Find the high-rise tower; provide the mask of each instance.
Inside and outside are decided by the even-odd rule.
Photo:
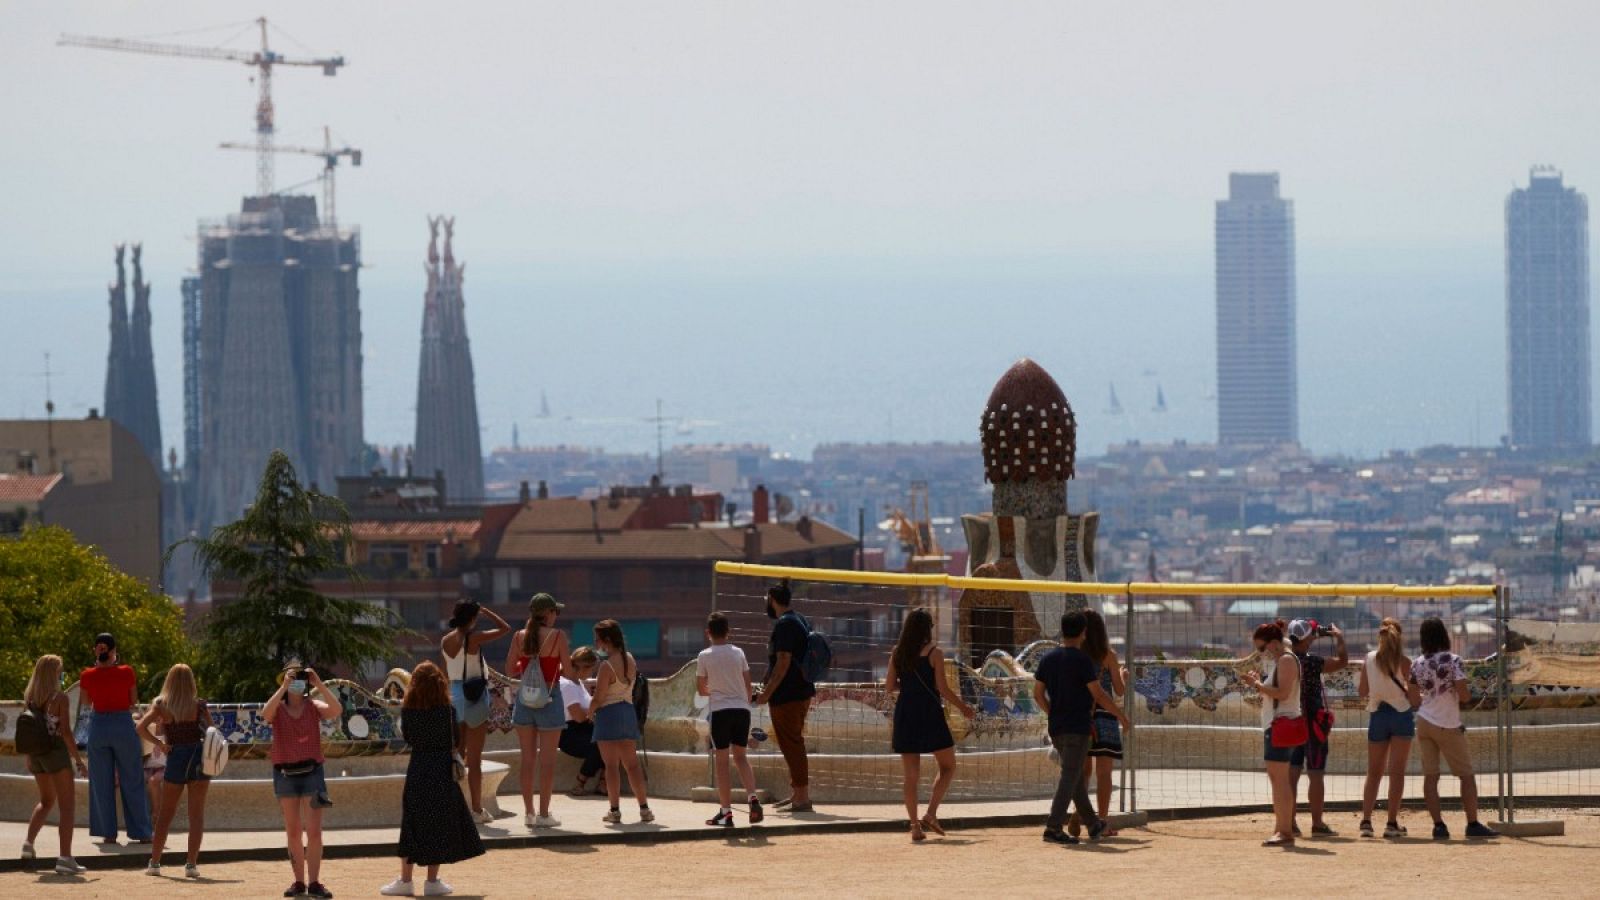
[[[142,446],[158,472],[163,471],[162,446],[151,340],[150,285],[143,280],[140,243],[132,244],[133,286],[135,295],[131,320],[127,304],[127,281],[124,266],[125,245],[116,246],[117,281],[110,287],[110,336],[106,375],[104,404],[106,416],[129,430]]]
[[[1218,430],[1219,442],[1227,444],[1298,443],[1294,225],[1292,201],[1280,198],[1278,173],[1231,173],[1229,199],[1217,201],[1215,218]]]
[[[200,229],[199,410],[201,419],[197,527],[203,530],[235,520],[252,500],[268,455],[274,448],[286,451],[302,479],[331,492],[337,475],[360,472],[363,458],[362,368],[358,276],[360,261],[359,232],[322,225],[311,196],[246,197],[241,211],[222,224],[202,224]]]
[[[1512,445],[1536,449],[1583,448],[1591,443],[1591,398],[1587,216],[1586,197],[1564,183],[1560,172],[1547,168],[1532,169],[1528,188],[1513,189],[1506,202],[1506,250],[1509,434]]]
[[[476,407],[474,373],[465,322],[463,291],[464,263],[458,264],[453,255],[453,218],[429,218],[430,238],[426,268],[427,278],[419,368],[414,470],[426,475],[442,470],[449,499],[479,501],[484,493],[479,425]],[[441,224],[445,234],[442,260],[436,243]]]

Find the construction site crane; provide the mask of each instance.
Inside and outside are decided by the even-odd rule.
[[[321,68],[325,76],[333,76],[346,64],[343,57],[307,58],[287,57],[272,50],[269,45],[267,20],[263,17],[254,20],[260,31],[261,45],[258,51],[161,43],[143,40],[64,34],[58,40],[58,45],[156,55],[243,63],[256,68],[259,94],[256,110],[256,187],[258,196],[268,196],[274,192],[274,109],[271,94],[272,71],[275,66],[296,66]]]
[[[321,158],[325,162],[320,178],[322,183],[323,219],[330,228],[336,227],[336,209],[335,172],[338,161],[341,157],[348,158],[353,166],[361,166],[363,153],[360,149],[347,146],[333,147],[330,129],[324,126],[324,144],[322,148],[285,146],[272,146],[268,152],[307,155]],[[257,145],[233,142],[225,142],[219,145],[221,149],[238,150],[258,150]]]

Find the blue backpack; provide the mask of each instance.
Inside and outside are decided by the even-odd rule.
[[[814,684],[825,679],[831,667],[833,656],[832,648],[826,636],[820,632],[813,629],[808,620],[799,614],[791,611],[785,615],[793,615],[806,631],[806,643],[805,648],[798,661],[801,673],[807,682]]]

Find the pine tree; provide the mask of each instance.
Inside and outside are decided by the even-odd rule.
[[[364,600],[327,596],[315,590],[314,580],[333,577],[360,578],[342,556],[350,541],[350,520],[347,508],[336,498],[302,486],[287,455],[276,449],[269,458],[254,502],[238,521],[216,528],[209,537],[191,538],[173,546],[168,554],[188,544],[202,573],[239,585],[239,597],[214,608],[206,621],[196,673],[211,698],[236,702],[264,701],[276,688],[277,675],[291,660],[325,669],[341,666],[356,669],[370,662],[385,662],[395,653],[395,639],[404,632],[392,612]]]

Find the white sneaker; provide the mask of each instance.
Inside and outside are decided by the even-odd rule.
[[[414,895],[412,882],[401,880],[397,879],[382,887],[379,891],[380,895],[389,896],[405,896],[409,897]]]
[[[423,894],[426,896],[438,896],[447,895],[453,893],[453,887],[447,883],[441,880],[425,881]]]
[[[472,813],[474,821],[478,824],[491,824],[494,820],[493,815],[481,809]]]
[[[21,847],[20,859],[25,860],[33,860],[37,857],[32,842],[24,842]]]
[[[537,817],[532,813],[527,813],[524,817],[524,823],[526,828],[530,830],[534,829],[536,826]]]
[[[197,865],[191,864],[186,864],[184,872],[186,878],[196,879],[200,877],[200,873]]]
[[[144,873],[149,876],[155,876],[159,877],[161,874],[161,864],[153,861],[148,863]]]
[[[647,823],[654,822],[655,818],[654,812],[647,806],[641,806],[639,809],[640,818],[641,822]]]
[[[546,815],[540,815],[534,818],[532,827],[543,828],[557,828],[561,825],[560,821],[552,816]]]
[[[602,821],[607,824],[620,824],[622,820],[619,808],[612,808],[603,816]]]
[[[54,870],[56,874],[65,876],[72,875],[81,875],[85,873],[87,869],[70,857],[59,857],[56,862]]]

